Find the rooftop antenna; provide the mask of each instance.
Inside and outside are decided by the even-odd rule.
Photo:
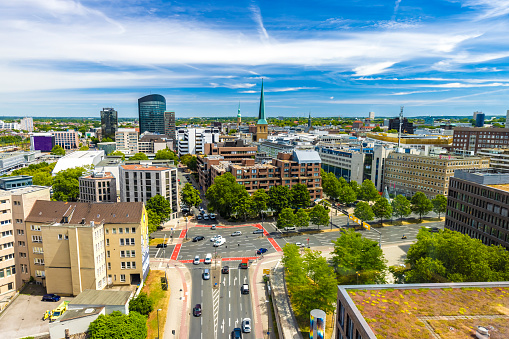
[[[398,149],[401,145],[401,134],[403,119],[403,112],[404,106],[402,106],[400,107],[399,124],[398,142]]]

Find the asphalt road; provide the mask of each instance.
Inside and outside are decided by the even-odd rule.
[[[205,268],[210,268],[210,265],[201,264],[200,267],[190,267],[190,270],[192,279],[191,300],[191,304],[189,328],[189,338],[204,339],[210,338],[209,334],[214,332],[214,303],[212,285],[212,280],[203,280],[202,275]],[[193,314],[193,310],[196,304],[201,304],[202,308],[202,315],[196,318]]]

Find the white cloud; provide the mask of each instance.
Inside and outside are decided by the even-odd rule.
[[[440,84],[436,84],[422,85],[422,87],[446,88],[469,88],[488,87],[508,87],[509,83],[505,83],[497,82],[493,83],[475,84],[467,84],[458,82],[454,82],[452,83]]]
[[[442,92],[447,91],[449,90],[430,90],[428,91],[415,91],[401,92],[391,93],[388,95],[393,95],[397,96],[408,95],[416,94],[427,93]]]
[[[469,7],[478,8],[482,10],[482,13],[477,16],[478,20],[486,19],[496,17],[503,16],[509,14],[509,2],[506,0],[466,0],[462,1],[462,6]]]
[[[381,73],[385,72],[389,68],[395,64],[397,62],[383,62],[379,63],[373,64],[368,65],[360,66],[353,69],[353,72],[354,70],[356,76],[363,76]]]
[[[269,36],[264,26],[263,21],[260,10],[260,8],[254,4],[253,4],[248,8],[251,10],[254,21],[258,24],[258,29],[262,39],[267,40],[269,39]]]

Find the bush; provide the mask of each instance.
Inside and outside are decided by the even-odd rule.
[[[132,299],[129,303],[129,311],[132,312],[137,312],[143,315],[148,315],[153,309],[153,300],[147,296],[146,292],[141,292],[136,298]]]
[[[128,316],[118,311],[114,311],[109,315],[101,315],[94,321],[90,325],[88,329],[88,337],[91,339],[122,339],[126,338],[135,339],[145,339],[147,336],[147,317],[135,312],[130,312]]]

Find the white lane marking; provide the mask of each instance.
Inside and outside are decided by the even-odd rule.
[[[223,319],[221,327],[222,331],[223,334],[224,332],[224,330],[225,320]]]
[[[225,278],[223,276],[223,286],[225,286]]]
[[[160,247],[157,251],[157,252],[154,257],[155,258],[157,258],[157,256],[161,250],[161,249]]]
[[[214,338],[217,339],[218,316],[219,306],[219,289],[217,289],[212,291],[213,303],[213,314],[214,320],[213,318],[214,324]],[[222,329],[224,334],[224,318],[223,321],[223,325]]]
[[[228,306],[229,312],[231,312],[231,304],[228,304],[229,308]]]
[[[228,291],[228,296],[230,299],[231,295],[231,291]]]
[[[233,284],[235,287],[236,283],[237,277],[234,277],[234,282]]]
[[[201,290],[201,296],[203,299],[203,290]]]
[[[242,303],[240,303],[240,310],[242,313]]]

